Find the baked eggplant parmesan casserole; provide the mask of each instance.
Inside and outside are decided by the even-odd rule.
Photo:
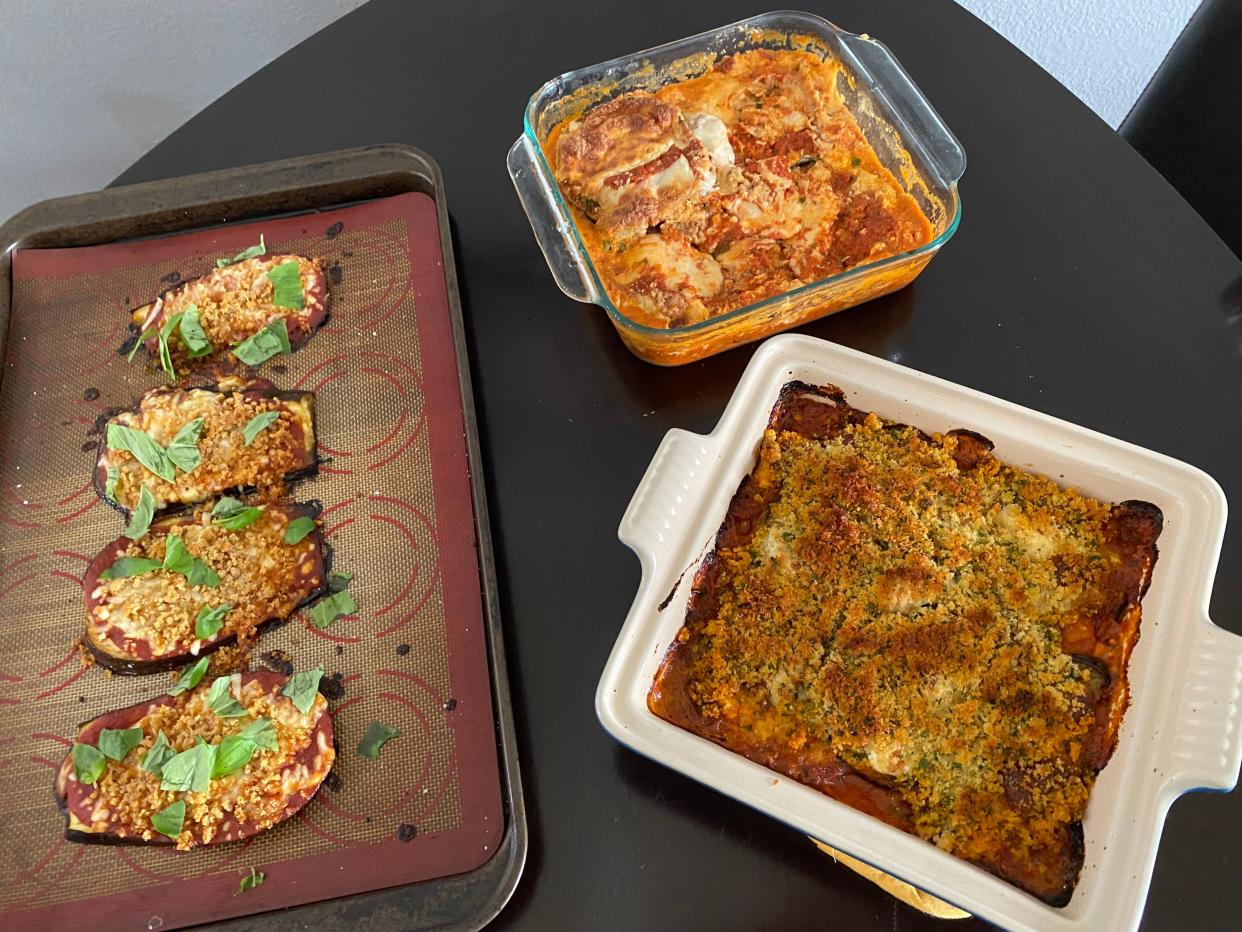
[[[563,196],[568,200],[587,250],[613,303],[634,322],[667,329],[693,324],[926,244],[933,228],[916,203],[880,161],[842,101],[837,80],[845,80],[840,63],[805,51],[752,50],[720,59],[701,76],[645,92],[626,93],[553,127],[544,148]]]
[[[1110,759],[1128,701],[1127,664],[1139,635],[1140,601],[1150,581],[1163,520],[1159,509],[1146,502],[1103,503],[995,458],[990,441],[967,430],[932,435],[851,407],[838,389],[790,382],[783,390],[761,443],[756,466],[737,489],[711,552],[698,570],[685,621],[657,673],[647,704],[656,715],[979,865],[1054,906],[1069,902],[1085,856],[1081,824],[1096,775]]]

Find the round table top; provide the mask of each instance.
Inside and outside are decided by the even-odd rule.
[[[571,302],[554,285],[505,171],[505,151],[520,132],[528,94],[555,74],[743,18],[757,11],[739,0],[704,5],[630,0],[619,13],[588,3],[409,3],[375,0],[293,49],[187,123],[118,180],[132,182],[373,143],[404,142],[426,149],[442,166],[456,242],[491,510],[531,841],[526,873],[497,925],[506,928],[932,928],[935,924],[824,857],[796,832],[617,745],[595,721],[593,689],[640,579],[638,562],[615,537],[619,518],[666,429],[711,430],[752,352],[747,347],[678,369],[658,369],[628,354],[601,309]],[[803,327],[802,332],[860,349],[1169,454],[1211,472],[1231,497],[1242,494],[1242,264],[1141,157],[1050,76],[952,1],[824,0],[812,9],[847,29],[876,36],[891,48],[960,139],[968,155],[961,229],[911,288]],[[1169,813],[1146,912],[1147,927],[1225,927],[1242,916],[1242,884],[1238,884],[1242,794],[1184,797]],[[1212,605],[1217,624],[1242,631],[1242,535],[1227,535]]]

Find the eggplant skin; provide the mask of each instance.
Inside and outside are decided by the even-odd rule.
[[[53,794],[58,808],[65,819],[64,839],[74,843],[99,845],[172,847],[175,841],[157,833],[147,840],[139,834],[125,834],[125,825],[111,827],[106,831],[88,831],[74,825],[85,825],[74,817],[69,799],[73,769],[71,749],[64,757],[53,782]],[[194,847],[204,847],[244,840],[276,826],[292,817],[312,799],[331,771],[334,760],[330,759],[312,786],[303,788],[285,799],[285,809],[279,820],[263,829],[255,829],[252,825],[233,823],[235,831],[222,830],[209,841],[200,843]],[[106,712],[80,725],[74,739],[97,742],[100,729],[107,727],[132,727],[139,724],[154,707],[174,703],[174,697],[162,695],[124,708]],[[311,732],[308,744],[282,764],[286,767],[296,761],[317,771],[316,748],[322,746],[334,757],[333,719],[325,706]],[[243,683],[257,680],[273,695],[287,683],[287,677],[270,671],[255,671],[241,674]],[[213,680],[207,679],[195,689],[207,689]],[[89,798],[90,791],[85,791],[85,798]]]
[[[197,655],[184,652],[143,660],[117,652],[109,642],[100,642],[91,636],[91,628],[88,623],[81,642],[99,665],[117,674],[143,676],[180,668],[220,649],[237,643],[236,633],[202,645]],[[285,615],[265,619],[256,626],[256,634],[278,627],[294,613],[327,594],[330,557],[322,537],[322,530],[317,526],[308,537],[313,540],[316,557],[315,571],[320,580],[319,585],[312,589]],[[91,593],[98,583],[99,575],[113,562],[115,555],[131,541],[121,536],[108,545],[94,558],[83,577],[82,586],[89,619]],[[318,518],[320,508],[317,504],[271,505],[287,512],[292,517]],[[173,516],[160,519],[152,525],[152,532],[170,532],[188,520]]]
[[[117,410],[107,423],[111,423],[119,414],[139,412],[148,397],[171,392],[198,390],[224,394],[244,393],[287,402],[304,402],[310,415],[311,431],[309,460],[306,465],[282,476],[287,484],[317,475],[320,459],[318,452],[318,417],[315,394],[311,392],[278,390],[269,380],[257,377],[244,380],[236,377],[229,377],[216,382],[187,383],[174,386],[161,386],[144,393],[128,408]],[[107,468],[104,464],[109,449],[107,441],[107,424],[105,424],[96,448],[96,457],[90,485],[97,497],[128,521],[132,511],[106,495]],[[162,515],[177,514],[191,509],[201,502],[171,504],[158,511]],[[249,493],[254,491],[253,487],[241,486],[229,489],[224,489],[212,494]]]

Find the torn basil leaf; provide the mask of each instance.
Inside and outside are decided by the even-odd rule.
[[[90,745],[76,742],[72,746],[71,758],[77,780],[87,785],[94,785],[102,775],[107,765],[105,756],[96,748]]]
[[[280,308],[299,309],[304,308],[304,296],[300,272],[300,265],[297,261],[291,260],[275,266],[267,271],[267,276],[273,287],[273,305]]]
[[[347,588],[353,577],[353,573],[343,572],[334,572],[329,576],[328,583],[330,591],[334,593],[339,592]]]
[[[282,695],[290,698],[296,708],[304,714],[308,712],[314,703],[320,681],[324,673],[324,668],[320,667],[293,675],[281,690]]]
[[[265,881],[265,873],[256,869],[252,866],[249,874],[244,876],[240,879],[238,892],[241,893],[260,885]]]
[[[209,787],[215,756],[215,747],[206,743],[201,737],[196,736],[194,746],[176,754],[166,763],[161,772],[160,789],[187,792],[205,792]]]
[[[284,318],[278,318],[268,323],[265,327],[248,338],[233,349],[233,355],[247,365],[256,366],[279,353],[288,353],[292,351]]]
[[[195,621],[195,637],[201,640],[208,640],[216,636],[222,627],[224,617],[233,608],[228,603],[214,607],[202,606],[198,612]]]
[[[273,750],[279,749],[276,729],[273,721],[266,718],[257,718],[245,727],[240,734],[254,743],[258,749]]]
[[[213,569],[201,560],[190,555],[180,535],[170,534],[166,537],[163,568],[184,575],[191,586],[204,586],[213,588],[219,585],[220,577]]]
[[[169,694],[175,696],[198,685],[206,672],[209,664],[209,658],[203,656],[193,666],[182,672],[176,684],[169,690]]]
[[[99,575],[99,579],[108,580],[131,577],[144,574],[160,568],[162,565],[160,561],[137,557],[121,557]]]
[[[175,480],[175,467],[162,446],[143,431],[111,422],[107,429],[107,445],[110,449],[128,451],[148,470],[166,481],[171,482]]]
[[[247,714],[245,709],[232,694],[231,689],[232,677],[225,675],[217,678],[211,685],[208,695],[208,704],[211,709],[218,717],[227,718],[234,718],[243,716]]]
[[[120,471],[118,466],[113,465],[107,469],[105,487],[105,494],[108,499],[114,502],[116,501],[116,487],[120,477]]]
[[[331,626],[338,618],[354,614],[358,611],[358,607],[352,595],[346,590],[340,590],[322,599],[310,608],[309,613],[313,624],[320,629],[325,629]]]
[[[101,731],[97,744],[100,751],[108,758],[118,762],[124,759],[128,752],[141,743],[143,732],[141,728],[116,729],[105,729]]]
[[[146,772],[155,773],[161,773],[164,766],[176,753],[172,748],[163,732],[160,730],[154,743],[144,756],[140,764],[140,769]]]
[[[380,750],[385,743],[400,735],[397,730],[378,721],[373,721],[368,727],[357,748],[357,755],[371,759],[377,759]]]
[[[141,539],[148,531],[155,512],[155,498],[145,484],[140,489],[139,500],[137,505],[131,514],[130,520],[123,532],[126,537],[132,540]]]
[[[188,473],[194,470],[201,462],[201,455],[197,445],[203,428],[204,418],[198,417],[184,425],[174,437],[166,452],[169,459],[182,471]]]
[[[139,349],[150,337],[159,335],[159,327],[151,326],[142,331],[127,356],[127,362],[131,362]]]
[[[284,537],[285,543],[291,545],[297,544],[313,531],[316,527],[314,519],[304,516],[300,516],[288,522]]]
[[[243,529],[256,521],[262,513],[262,508],[246,505],[238,499],[228,496],[224,496],[216,503],[211,512],[213,519],[227,530],[235,531]]]
[[[151,817],[152,825],[154,829],[167,837],[174,839],[179,837],[184,821],[186,805],[184,799],[179,799]]]
[[[184,316],[184,312],[180,312],[167,320],[161,328],[158,335],[159,339],[159,355],[162,367],[170,379],[175,381],[177,377],[172,361],[169,340],[169,336],[176,331]]]
[[[248,247],[237,254],[230,258],[221,258],[216,260],[216,267],[220,268],[266,254],[266,248],[263,235],[261,233],[258,245]]]
[[[200,312],[195,304],[190,304],[182,316],[178,332],[183,345],[189,358],[199,358],[210,354],[213,350],[213,346],[206,336],[201,324]]]
[[[265,411],[251,418],[243,428],[243,435],[246,446],[251,446],[257,435],[279,419],[280,411]]]
[[[225,736],[217,747],[211,777],[217,778],[229,775],[243,768],[252,758],[256,748],[255,742],[239,734]]]

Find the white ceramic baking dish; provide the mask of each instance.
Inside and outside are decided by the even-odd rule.
[[[1226,501],[1217,483],[1202,471],[1169,457],[856,351],[802,335],[773,337],[756,352],[714,432],[705,436],[674,429],[664,437],[622,520],[618,535],[641,558],[642,583],[597,688],[596,711],[605,728],[623,744],[979,916],[1010,929],[1121,931],[1139,924],[1167,809],[1178,796],[1195,789],[1230,790],[1237,782],[1241,760],[1239,694],[1242,683],[1242,638],[1216,627],[1208,618],[1209,597],[1226,521]],[[659,663],[682,624],[694,574],[709,549],[737,485],[754,465],[757,446],[781,387],[790,380],[838,385],[852,405],[931,432],[966,427],[993,439],[998,458],[1049,475],[1102,500],[1142,499],[1156,504],[1166,517],[1152,583],[1143,603],[1142,635],[1129,665],[1133,702],[1125,717],[1116,752],[1095,785],[1084,824],[1087,857],[1071,903],[1058,909],[910,834],[904,833],[658,718],[647,710],[646,697]],[[676,594],[662,610],[659,606],[676,585]]]

